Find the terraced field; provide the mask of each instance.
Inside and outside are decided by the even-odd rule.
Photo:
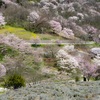
[[[76,82],[78,83],[71,82],[61,81],[59,82],[43,82],[35,84],[30,83],[32,84],[26,86],[25,88],[21,88],[17,90],[8,91],[7,93],[0,96],[0,100],[100,100],[100,81],[92,82]]]

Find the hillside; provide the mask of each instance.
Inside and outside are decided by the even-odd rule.
[[[52,82],[43,82],[32,85],[32,84],[27,86],[27,87],[12,91],[9,91],[5,94],[1,96],[0,95],[0,100],[20,100],[18,99],[23,100],[100,100],[100,88],[99,90],[100,85],[100,81],[94,82],[77,82],[79,83],[69,82],[64,81],[60,82],[54,82],[50,81]]]
[[[100,89],[99,91],[100,83],[100,0],[0,0],[0,100],[59,100],[100,100]]]
[[[72,40],[78,38],[82,40],[89,41],[94,41],[99,43],[100,41],[100,18],[100,2],[97,0],[62,0],[64,1],[58,0],[19,0],[1,0],[1,12],[3,15],[1,25],[4,25],[5,23],[14,27],[20,27],[32,32],[39,33],[39,34],[42,33],[44,37],[44,39],[47,38],[48,35],[45,36],[45,32],[47,35],[47,33],[52,35],[53,34],[58,35],[67,39],[71,39]],[[39,38],[41,39],[41,34]],[[4,20],[5,18],[5,21],[2,21]]]

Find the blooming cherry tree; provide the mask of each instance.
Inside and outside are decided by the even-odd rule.
[[[62,50],[61,48],[57,53],[56,58],[58,59],[58,63],[60,66],[62,68],[66,70],[71,70],[77,68],[79,66],[77,61],[73,56],[68,53],[70,49],[71,52],[72,50],[73,52],[73,47],[74,49],[73,45],[71,45],[67,46],[69,45],[65,46]],[[68,49],[68,48],[69,48],[69,49]]]
[[[3,43],[8,45],[20,51],[25,52],[32,53],[33,51],[32,46],[31,48],[31,44],[30,44],[26,41],[22,39],[19,38],[13,34],[9,34],[5,35],[3,34],[1,35],[0,36],[0,43]]]
[[[49,22],[49,23],[52,29],[55,33],[60,33],[62,29],[62,27],[60,23],[56,21],[52,20]]]
[[[61,23],[53,20],[52,19],[49,23],[50,26],[53,31],[57,34],[61,36],[69,39],[73,39],[74,38],[74,34],[72,30],[68,28],[62,28],[61,24],[59,24]]]
[[[32,24],[33,22],[33,24],[37,22],[40,18],[39,14],[35,11],[34,11],[30,13],[28,17],[28,19]]]
[[[77,73],[77,75],[80,74],[81,73],[82,77],[83,75],[84,80],[88,79],[89,81],[90,77],[94,77],[98,76],[98,73],[96,72],[98,69],[98,68],[97,64],[93,62],[88,54],[88,53],[81,51],[77,51],[76,48],[75,50],[73,45],[69,45],[68,47],[68,45],[64,47],[57,52],[56,59],[57,57],[57,62],[60,68],[66,71],[74,74]],[[77,70],[78,70],[81,72],[79,73],[78,73]],[[73,54],[73,52],[75,53],[77,54]]]
[[[6,18],[4,18],[2,13],[0,13],[0,27],[5,25],[6,24],[5,19]]]
[[[74,39],[74,34],[72,30],[68,28],[64,28],[61,32],[60,35],[69,39]]]

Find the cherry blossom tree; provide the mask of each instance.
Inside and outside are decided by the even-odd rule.
[[[4,26],[6,24],[5,19],[6,18],[4,18],[2,13],[0,13],[0,27]]]
[[[28,19],[31,23],[35,24],[33,23],[37,23],[35,22],[38,21],[40,18],[39,14],[35,11],[34,11],[30,13],[28,17]]]
[[[60,24],[61,23],[54,20],[51,20],[49,23],[50,26],[54,33],[55,33],[63,37],[70,39],[74,39],[74,34],[72,30],[68,28],[62,28],[62,25]]]
[[[99,68],[96,63],[94,63],[91,59],[90,55],[88,53],[80,51],[75,50],[73,45],[71,46],[66,46],[64,47],[58,51],[56,56],[58,65],[59,65],[59,67],[65,71],[69,72],[75,75],[77,75],[74,73],[78,73],[77,74],[78,75],[81,73],[82,77],[83,75],[83,79],[85,82],[87,78],[88,82],[92,76],[94,79],[97,75],[98,77],[99,72],[98,74],[97,71]],[[77,54],[73,54],[73,52],[75,53]],[[77,71],[78,68],[78,72]],[[80,70],[80,73],[79,72]]]
[[[58,22],[53,20],[52,19],[49,23],[52,29],[55,33],[57,33],[61,32],[62,28],[61,24]]]

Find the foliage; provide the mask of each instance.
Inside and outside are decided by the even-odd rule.
[[[9,93],[5,93],[4,95],[0,95],[0,100],[9,100],[7,99],[12,100],[12,99],[19,100],[85,100],[90,99],[99,100],[100,98],[99,93],[100,95],[100,81],[94,82],[77,82],[77,83],[70,81],[72,82],[64,81],[56,81],[56,82],[53,80],[45,80],[45,81],[34,83],[36,84],[32,83],[28,84],[25,88],[19,89],[16,91],[9,91]]]
[[[49,30],[48,22],[49,18],[49,15],[44,13],[42,10],[37,10],[36,8],[36,11],[34,11],[30,12],[29,16],[27,17],[28,23],[28,27],[27,25],[26,29],[37,33],[43,33],[47,31],[48,30]]]
[[[5,82],[5,86],[8,88],[13,87],[15,89],[25,86],[25,79],[23,78],[24,77],[19,74],[15,73],[10,75],[6,78]]]
[[[10,47],[4,44],[0,44],[0,60],[4,60],[3,59],[5,55],[8,56],[12,56],[13,57],[18,54],[17,51]]]
[[[4,1],[0,0],[0,8],[2,6],[3,2]]]
[[[79,77],[77,75],[75,78],[76,83],[77,82],[79,81]]]
[[[55,33],[57,33],[61,32],[62,28],[61,24],[58,22],[53,20],[52,19],[49,23],[52,29]]]
[[[85,20],[81,22],[82,25],[87,24],[88,24],[96,28],[100,29],[100,17],[99,19],[100,16],[94,16],[96,17],[91,17],[90,19],[90,17],[85,19]]]
[[[100,2],[100,0],[96,0],[96,2]]]
[[[16,2],[22,5],[26,2],[31,1],[36,2],[40,2],[40,0],[16,0]]]
[[[41,44],[37,44],[35,43],[30,46],[34,47],[41,47]]]
[[[65,70],[69,73],[70,73],[73,78],[73,75],[75,79],[81,75],[89,80],[91,77],[95,77],[98,73],[95,71],[99,69],[98,68],[96,61],[95,64],[91,59],[91,55],[88,54],[88,53],[77,51],[79,52],[75,51],[75,50],[74,48],[70,46],[71,47],[66,46],[68,47],[64,47],[64,48],[59,50],[56,56],[58,60],[57,63],[60,67],[61,68],[65,71]],[[82,48],[87,50],[88,49],[84,48],[85,45],[80,45],[83,46],[84,47],[80,47],[80,46],[79,44],[79,48],[76,48],[81,50]]]
[[[18,6],[11,5],[7,7],[8,8],[4,10],[4,13],[5,19],[7,23],[7,24],[18,27],[25,27],[25,23],[27,22],[27,17],[29,13],[27,9],[21,6],[22,7]]]
[[[40,2],[42,0],[30,0],[28,1]]]
[[[60,24],[61,23],[54,20],[51,20],[49,23],[50,26],[52,30],[52,32],[56,33],[61,36],[69,39],[73,39],[74,38],[74,34],[72,30],[68,28],[62,27],[62,25]]]
[[[32,38],[36,38],[37,36],[35,33],[31,32],[28,31],[23,28],[18,27],[14,27],[6,25],[5,28],[4,28],[0,30],[0,34],[5,33],[10,33],[14,34],[20,38],[27,40],[31,39]]]

